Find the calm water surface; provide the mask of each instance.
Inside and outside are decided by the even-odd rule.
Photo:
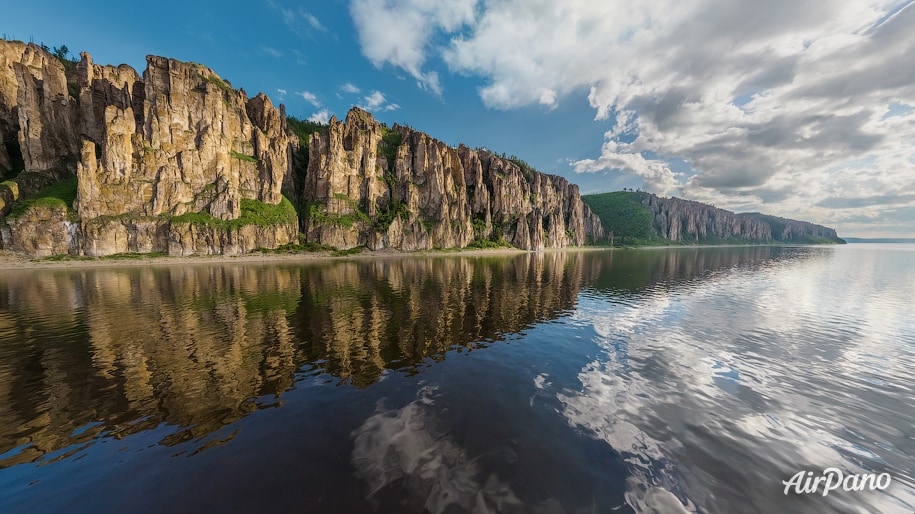
[[[914,512],[915,496],[915,245],[849,245],[840,247],[693,248],[603,252],[553,252],[506,257],[428,257],[328,262],[300,265],[241,265],[0,272],[0,512],[723,512]],[[784,493],[784,482],[800,471],[820,473],[831,466],[849,473],[889,473],[893,480],[887,490],[833,491],[829,495]]]

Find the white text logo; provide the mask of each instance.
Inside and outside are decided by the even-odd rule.
[[[801,471],[792,476],[790,480],[781,482],[785,485],[784,492],[785,496],[792,490],[797,494],[817,493],[822,482],[824,486],[822,493],[824,497],[834,490],[841,488],[845,491],[882,490],[886,489],[891,483],[891,477],[888,473],[874,474],[851,474],[845,475],[840,469],[831,467],[824,470],[821,476],[815,476],[812,471]]]

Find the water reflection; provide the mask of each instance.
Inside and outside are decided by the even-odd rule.
[[[906,430],[915,420],[906,398],[911,396],[915,324],[904,283],[915,283],[913,263],[900,257],[887,276],[872,269],[889,259],[881,252],[803,248],[778,250],[777,258],[738,260],[732,263],[740,272],[717,273],[705,263],[701,281],[682,273],[681,254],[659,254],[650,287],[620,286],[615,261],[612,276],[602,275],[595,283],[594,302],[583,302],[576,315],[594,322],[602,352],[579,372],[580,389],[555,390],[569,424],[621,451],[630,466],[626,501],[637,510],[649,510],[651,491],[665,491],[679,500],[678,505],[714,512],[742,511],[748,504],[763,512],[844,511],[910,512],[915,502],[911,466],[912,441]],[[828,497],[783,495],[781,482],[801,470],[820,470],[838,466],[848,474],[891,472],[897,485],[887,492],[835,493]]]
[[[478,347],[482,344],[503,339],[504,334],[516,333],[541,321],[558,317],[573,308],[583,280],[583,254],[554,252],[521,256],[516,258],[465,259],[445,258],[387,259],[376,261],[343,263],[304,274],[301,298],[295,317],[295,334],[308,361],[322,361],[322,366],[334,375],[363,387],[380,379],[385,369],[415,368],[427,359],[441,360],[447,351],[462,347]]]
[[[869,253],[860,249],[750,247],[599,252],[551,252],[506,258],[428,257],[326,262],[301,265],[234,265],[0,273],[0,511],[25,511],[41,498],[51,510],[63,510],[77,497],[87,511],[298,510],[322,512],[705,512],[911,511],[913,502],[912,369],[915,364],[915,319],[908,294],[915,286],[912,253]],[[890,470],[895,484],[886,494],[783,496],[781,482],[802,469],[820,470],[833,465],[852,472]]]
[[[448,435],[449,429],[427,408],[435,402],[435,388],[428,387],[421,390],[419,398],[400,409],[384,409],[382,406],[353,433],[354,439],[353,460],[358,476],[368,482],[370,499],[382,497],[392,489],[402,497],[395,500],[405,511],[438,513],[451,511],[480,513],[497,512],[528,512],[509,484],[480,466],[479,458],[472,457]],[[517,455],[505,456],[510,461],[517,460]]]
[[[214,267],[191,266],[186,268],[106,270],[21,273],[5,277],[0,294],[2,301],[3,345],[0,349],[0,400],[7,407],[0,411],[0,454],[18,447],[19,451],[2,462],[6,466],[35,460],[49,452],[92,439],[104,431],[111,437],[122,437],[167,423],[183,428],[161,442],[168,445],[199,437],[241,418],[258,408],[253,399],[289,389],[297,365],[288,316],[295,309],[300,289],[300,270],[292,268]]]
[[[0,466],[36,461],[46,454],[105,435],[120,438],[165,424],[181,427],[159,442],[166,445],[199,439],[267,405],[293,386],[297,370],[308,363],[361,388],[380,380],[387,369],[417,368],[428,359],[441,360],[449,349],[482,345],[573,309],[582,279],[582,255],[552,253],[507,259],[426,258],[332,263],[307,266],[202,266],[33,272],[4,275],[0,284],[0,398]]]

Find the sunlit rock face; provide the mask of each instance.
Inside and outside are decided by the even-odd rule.
[[[807,243],[842,242],[834,229],[806,222],[793,220],[755,213],[744,213],[738,214],[706,204],[677,198],[664,198],[648,193],[641,193],[641,203],[648,208],[653,217],[654,226],[661,237],[677,242],[718,242],[733,237],[755,242],[770,242],[774,241]]]
[[[463,146],[454,148],[423,133],[401,125],[387,128],[362,109],[352,108],[343,123],[332,117],[329,130],[311,135],[309,152],[310,158],[302,196],[312,202],[311,211],[304,216],[308,240],[342,248],[364,245],[372,249],[394,248],[408,250],[466,246],[475,240],[503,240],[522,249],[575,246],[602,240],[603,230],[599,220],[581,200],[577,187],[560,177],[538,173],[484,150],[472,150]]]
[[[286,117],[263,93],[249,99],[244,91],[232,89],[227,82],[205,66],[154,56],[147,56],[147,68],[141,78],[131,67],[96,66],[84,52],[76,73],[80,91],[80,120],[85,131],[77,172],[80,179],[79,210],[82,219],[129,213],[152,215],[205,211],[222,220],[237,219],[240,214],[240,199],[247,198],[273,204],[279,203],[281,183],[288,168]]]
[[[0,173],[5,173],[13,169],[14,154],[21,154],[24,170],[41,171],[66,165],[68,160],[78,152],[79,140],[76,128],[79,116],[78,107],[68,92],[68,81],[63,64],[55,57],[37,45],[13,41],[0,40],[0,134],[3,143],[0,147]]]
[[[191,253],[241,253],[261,247],[274,247],[296,241],[298,229],[294,222],[232,230],[215,222],[198,231],[182,231],[171,238],[169,217],[200,212],[222,221],[240,219],[243,199],[274,205],[281,203],[281,188],[289,170],[289,138],[283,106],[276,108],[263,93],[250,98],[203,65],[148,55],[146,70],[141,74],[129,66],[100,66],[85,52],[78,63],[65,63],[37,45],[0,40],[0,175],[16,182],[16,199],[25,199],[62,178],[75,176],[79,179],[73,207],[80,221],[71,241],[77,253],[99,256],[128,251],[173,251],[180,255]],[[19,244],[36,232],[48,232],[48,227],[36,228],[13,222],[6,230],[5,248],[35,256],[60,254],[65,245]],[[146,242],[132,243],[121,234],[139,232]],[[6,193],[0,211],[3,216],[11,199]]]

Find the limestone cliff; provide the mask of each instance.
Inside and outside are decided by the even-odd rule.
[[[47,177],[40,186],[74,174],[78,180],[74,207],[79,217],[77,231],[54,222],[49,225],[33,211],[30,215],[33,222],[47,226],[26,228],[22,223],[6,223],[4,247],[24,251],[12,241],[29,239],[31,232],[40,232],[54,240],[71,238],[67,245],[59,244],[49,251],[56,253],[65,246],[74,252],[93,256],[132,251],[163,251],[184,253],[237,253],[263,246],[272,247],[296,241],[298,231],[293,217],[270,227],[244,220],[243,201],[282,206],[281,188],[289,168],[289,145],[284,108],[275,108],[264,94],[249,98],[205,66],[148,55],[147,67],[142,76],[129,66],[99,66],[84,52],[69,78],[61,60],[36,45],[0,40],[0,135],[3,139],[0,172],[16,186],[4,188],[0,216],[11,202],[36,194],[41,187],[24,190],[24,179],[36,175]],[[200,230],[186,230],[172,218],[198,213],[202,215],[189,222]]]
[[[667,241],[678,243],[759,243],[780,242],[803,243],[844,243],[833,229],[809,223],[753,213],[738,214],[709,205],[677,198],[663,198],[650,193],[620,191],[587,196],[583,199],[599,216],[607,231],[612,233],[617,243],[626,244],[651,244]]]
[[[769,225],[774,240],[788,242],[813,243],[846,243],[843,239],[839,238],[835,229],[803,221],[794,220],[757,213],[747,213],[738,215],[745,218],[758,220]]]
[[[662,198],[650,193],[642,193],[641,201],[653,215],[656,228],[662,237],[674,242],[701,242],[717,239],[726,239],[732,236],[755,241],[772,241],[771,227],[763,221],[740,215],[702,203],[676,198]]]
[[[75,128],[78,117],[77,106],[70,95],[64,67],[60,60],[37,45],[13,41],[0,40],[0,137],[3,143],[0,147],[0,171],[5,175],[16,168],[33,171],[49,170],[70,164],[77,151],[79,142]]]
[[[838,236],[834,229],[810,223],[754,213],[735,213],[697,202],[675,198],[663,198],[643,192],[641,201],[653,214],[657,229],[662,237],[677,242],[719,242],[731,240],[754,242],[829,243],[845,243]]]
[[[395,248],[405,250],[468,246],[475,241],[503,241],[523,249],[580,245],[603,239],[603,230],[599,220],[581,201],[577,187],[563,178],[523,169],[516,163],[485,151],[472,150],[463,146],[454,148],[408,127],[396,125],[389,129],[363,110],[353,107],[344,123],[332,118],[327,130],[313,134],[309,143],[309,163],[300,197],[310,202],[303,219],[307,240],[342,248],[364,245],[372,249]]]

